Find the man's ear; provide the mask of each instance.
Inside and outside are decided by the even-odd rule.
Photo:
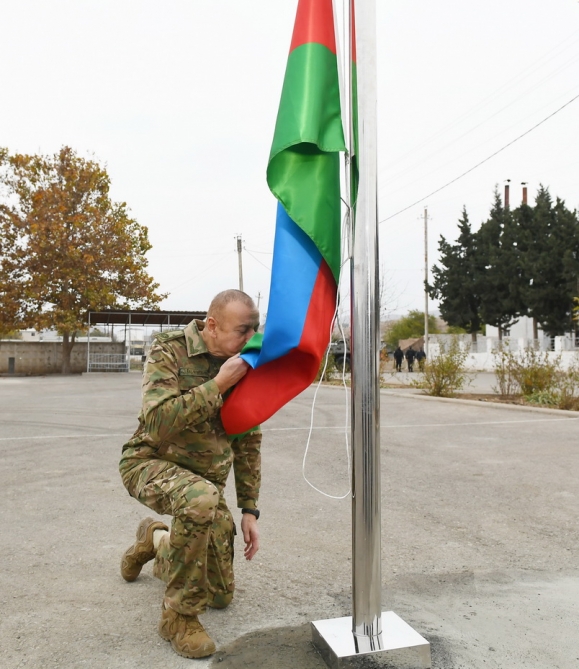
[[[215,319],[211,316],[206,317],[205,330],[207,331],[210,336],[215,337],[216,333],[216,327],[217,325]]]

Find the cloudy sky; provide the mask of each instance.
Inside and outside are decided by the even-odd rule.
[[[114,199],[127,202],[136,220],[148,227],[153,249],[149,255],[151,273],[169,295],[164,309],[204,309],[215,292],[237,285],[236,235],[243,235],[244,288],[254,297],[261,296],[261,310],[266,312],[276,203],[266,187],[265,174],[297,0],[165,0],[0,0],[0,144],[13,152],[55,153],[64,144],[107,165]],[[575,0],[407,0],[395,2],[377,0],[378,68],[380,253],[393,311],[423,308],[423,211],[429,207],[429,258],[435,263],[438,237],[454,238],[461,209],[465,204],[475,229],[488,214],[495,185],[511,178],[511,204],[519,203],[522,181],[528,182],[531,196],[542,182],[572,208],[579,207],[579,100],[571,102],[579,93],[579,2]],[[551,116],[546,121],[487,162],[446,188],[441,188]]]

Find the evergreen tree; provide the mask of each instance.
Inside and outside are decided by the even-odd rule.
[[[573,299],[576,294],[579,274],[579,224],[576,212],[567,209],[564,202],[558,198],[554,204],[547,188],[540,186],[537,195],[534,209],[523,205],[515,211],[513,216],[517,223],[517,233],[519,260],[523,278],[522,300],[525,306],[525,313],[533,319],[534,329],[534,337],[537,338],[538,324],[548,336],[560,335],[572,328]]]
[[[520,314],[529,317],[528,300],[528,287],[532,280],[531,266],[528,261],[530,249],[533,242],[534,231],[534,209],[527,204],[522,204],[513,211],[510,220],[508,243],[510,244],[512,261],[511,268],[512,276],[516,278],[516,291],[514,291]],[[534,338],[537,339],[536,326]]]
[[[520,273],[518,269],[518,253],[515,245],[515,230],[510,210],[504,207],[499,193],[496,188],[489,219],[483,223],[476,235],[479,262],[484,268],[479,286],[480,302],[480,312],[484,323],[497,327],[500,340],[510,326],[517,322],[522,310]]]
[[[459,220],[459,235],[455,244],[450,244],[442,235],[439,240],[440,266],[434,265],[432,270],[434,282],[426,287],[431,298],[440,300],[440,310],[442,318],[450,325],[459,327],[470,333],[475,342],[477,332],[481,330],[482,323],[480,313],[481,306],[480,293],[480,284],[483,268],[477,246],[476,236],[471,229],[466,208],[463,207],[462,216]]]
[[[441,315],[450,325],[463,328],[474,336],[484,323],[498,327],[500,339],[522,314],[533,319],[535,339],[539,325],[548,336],[560,335],[574,328],[573,315],[574,298],[579,290],[579,223],[577,212],[568,209],[558,197],[554,205],[547,188],[540,186],[534,207],[524,204],[512,211],[504,207],[499,192],[495,189],[494,202],[487,221],[482,224],[478,232],[473,234],[465,208],[459,221],[459,235],[455,244],[451,244],[442,236],[439,241],[440,265],[432,268],[434,282],[426,287],[431,297],[440,300]]]

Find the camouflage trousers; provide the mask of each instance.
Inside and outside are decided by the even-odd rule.
[[[186,615],[196,615],[204,612],[207,605],[214,608],[224,608],[231,602],[234,590],[233,560],[234,550],[234,523],[221,491],[210,481],[172,463],[159,460],[146,460],[142,464],[126,473],[123,482],[130,495],[159,514],[167,514],[173,517],[170,533],[164,536],[156,552],[153,574],[166,584],[165,604],[180,613]]]

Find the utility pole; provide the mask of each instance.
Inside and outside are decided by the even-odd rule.
[[[257,310],[259,311],[260,304],[261,294],[262,293],[258,292],[257,299]]]
[[[243,281],[242,258],[242,235],[236,235],[237,245],[238,260],[239,276],[239,290],[243,292]]]
[[[426,354],[426,359],[428,360],[429,351],[428,344],[429,329],[428,324],[429,317],[428,310],[428,289],[427,291],[428,277],[428,215],[427,209],[425,206],[424,213],[424,284],[425,282],[424,291],[425,300],[424,321],[424,350]]]

